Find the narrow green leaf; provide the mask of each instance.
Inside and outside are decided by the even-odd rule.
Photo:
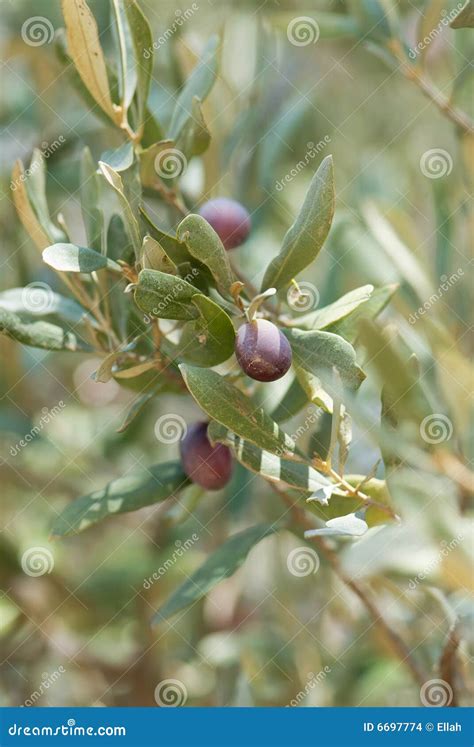
[[[146,107],[150,88],[153,66],[153,36],[148,22],[138,4],[135,0],[125,0],[126,7],[126,11],[135,52],[135,62],[138,81],[136,90],[137,108],[137,127],[143,126],[146,118]]]
[[[189,214],[179,225],[177,231],[177,239],[185,243],[190,254],[200,262],[207,266],[220,290],[226,295],[230,296],[230,288],[235,279],[231,269],[228,255],[218,235],[210,225],[202,216],[195,214]]]
[[[296,330],[283,330],[290,343],[297,366],[308,371],[325,382],[331,381],[333,376],[332,369],[336,368],[344,385],[352,389],[357,389],[365,378],[365,374],[357,364],[355,351],[351,345],[341,337],[332,333],[321,331],[304,331]]]
[[[119,147],[117,148],[105,151],[101,155],[100,160],[108,165],[116,172],[121,172],[128,169],[133,164],[134,154],[132,142],[127,141]]]
[[[450,24],[451,28],[455,29],[466,28],[474,28],[474,4],[473,0],[466,0],[466,3]]]
[[[214,420],[220,423],[239,436],[278,456],[285,456],[296,452],[295,442],[266,414],[262,408],[257,406],[237,388],[231,384],[223,377],[210,369],[199,368],[181,364],[180,369],[188,389],[201,408]]]
[[[208,367],[215,366],[227,360],[234,353],[235,337],[235,331],[231,320],[227,313],[214,302],[202,294],[196,294],[191,299],[199,313],[199,317],[194,321],[187,323],[183,329],[179,345],[177,346],[176,355],[186,362],[194,365]]]
[[[180,135],[176,143],[176,148],[184,154],[188,160],[194,156],[203,154],[209,146],[211,140],[211,136],[203,117],[201,103],[198,97],[194,97],[192,105],[192,114],[183,127]]]
[[[154,317],[189,321],[197,318],[199,313],[192,300],[196,293],[196,288],[182,278],[155,270],[144,269],[140,272],[137,285],[134,294],[135,302],[142,311]]]
[[[308,404],[308,398],[305,391],[301,386],[297,378],[295,377],[281,400],[271,414],[271,416],[275,421],[279,423],[289,419],[297,414],[304,406]]]
[[[5,309],[0,307],[0,333],[27,345],[48,350],[67,350],[75,352],[81,350],[90,350],[89,346],[81,342],[72,332],[68,331],[57,325],[42,321],[28,322],[23,322],[19,316]]]
[[[24,288],[12,288],[0,293],[0,307],[21,316],[22,321],[29,318],[49,316],[56,316],[66,322],[77,324],[86,319],[93,324],[97,324],[84,308],[74,300],[63,296],[53,291],[47,286],[33,284]]]
[[[67,272],[74,272],[89,273],[106,268],[121,273],[120,265],[110,259],[87,247],[80,247],[73,244],[65,243],[57,243],[48,247],[44,250],[42,255],[45,263],[57,270]]]
[[[262,284],[262,290],[272,287],[279,289],[287,286],[295,276],[312,263],[321,249],[330,229],[334,212],[335,198],[332,156],[327,156],[322,162],[312,180],[299,215],[284,237],[282,248],[279,254],[271,261],[265,273]]]
[[[102,246],[102,235],[104,227],[104,217],[103,212],[100,206],[100,181],[99,176],[96,171],[96,166],[92,158],[89,148],[85,147],[82,154],[80,170],[80,176],[81,182],[80,191],[82,216],[89,246],[100,253]]]
[[[369,299],[361,304],[346,317],[330,325],[326,331],[328,331],[341,336],[353,344],[356,340],[359,333],[361,319],[375,319],[387,305],[399,287],[398,284],[390,284],[374,290]]]
[[[191,257],[187,249],[185,244],[176,237],[168,233],[156,225],[152,219],[142,206],[139,211],[150,228],[153,236],[160,244],[166,253],[176,265],[190,261]]]
[[[111,482],[102,489],[76,499],[71,502],[55,520],[51,532],[53,536],[65,536],[78,533],[109,516],[116,514],[134,511],[146,506],[165,500],[186,486],[189,482],[182,469],[180,462],[176,461],[152,466],[135,473],[126,475]]]
[[[309,530],[305,532],[305,538],[309,538],[317,536],[342,536],[359,537],[365,534],[369,527],[365,520],[354,513],[334,518],[327,521],[325,528]]]
[[[318,329],[316,330],[324,329],[349,315],[359,306],[369,300],[374,290],[373,286],[369,284],[353,290],[344,295],[336,301],[327,306],[304,315],[299,316],[287,322],[288,326],[311,330]]]
[[[260,524],[240,532],[232,536],[211,555],[207,558],[203,565],[188,578],[171,596],[167,601],[155,614],[152,621],[155,625],[197,601],[201,599],[222,580],[231,576],[243,563],[251,549],[263,539],[277,531],[278,527],[273,525]]]
[[[119,58],[119,66],[120,74],[118,78],[120,99],[121,105],[126,113],[127,112],[134,95],[137,83],[137,74],[134,56],[134,49],[126,12],[123,0],[112,0],[112,5],[116,27]]]
[[[63,231],[55,225],[50,216],[46,195],[46,162],[41,150],[34,148],[32,157],[28,171],[28,176],[25,182],[26,189],[31,204],[41,225],[50,238],[52,242],[64,240],[66,237]]]
[[[239,437],[215,421],[211,421],[207,431],[210,441],[222,443],[230,448],[239,462],[248,469],[254,472],[270,482],[283,483],[293,488],[304,492],[306,496],[311,496],[325,506],[334,487],[327,478],[319,473],[309,465],[283,459],[276,455],[262,449],[254,444]]]
[[[131,206],[125,194],[124,187],[120,174],[103,161],[99,161],[99,167],[106,180],[114,190],[118,197],[121,205],[127,231],[137,256],[141,245],[141,241],[138,222],[134,214]]]
[[[209,40],[204,51],[201,59],[189,77],[178,96],[171,120],[169,131],[169,138],[176,142],[178,139],[186,122],[193,116],[193,102],[196,96],[202,103],[208,95],[217,77],[218,71],[218,61],[219,39],[217,36],[212,36]]]

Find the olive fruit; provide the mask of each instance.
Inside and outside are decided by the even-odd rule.
[[[235,248],[245,241],[251,229],[251,222],[249,213],[240,203],[234,200],[226,198],[216,198],[205,203],[199,210],[200,215],[206,219],[218,235],[227,250]]]
[[[250,377],[259,381],[268,382],[280,379],[289,370],[292,359],[292,352],[288,341],[281,331],[270,321],[263,319],[257,319],[242,325],[238,331],[236,338],[235,351],[238,362],[245,373]]]
[[[212,446],[207,436],[208,422],[197,422],[190,427],[180,444],[181,459],[184,472],[193,482],[208,490],[218,490],[226,485],[232,475],[232,456],[229,448],[221,444]]]

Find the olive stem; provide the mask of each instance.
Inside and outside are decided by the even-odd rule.
[[[275,288],[270,288],[262,293],[258,294],[254,297],[246,311],[246,316],[249,323],[253,321],[258,310],[260,306],[264,303],[266,299],[272,296],[277,292]]]

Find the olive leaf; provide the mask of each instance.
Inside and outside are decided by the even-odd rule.
[[[13,201],[18,215],[26,231],[31,238],[38,249],[42,250],[51,243],[51,239],[47,234],[37,217],[32,207],[25,184],[26,178],[24,168],[21,161],[17,159],[12,171],[12,183]]]
[[[278,525],[259,524],[233,535],[208,557],[202,566],[189,577],[171,596],[152,618],[152,623],[157,624],[189,606],[203,597],[222,580],[231,576],[243,563],[251,549],[263,539],[279,530]]]
[[[190,261],[191,257],[184,242],[180,241],[177,237],[168,233],[156,225],[143,207],[140,207],[140,212],[147,224],[153,236],[160,244],[165,252],[176,265]]]
[[[324,329],[350,315],[355,309],[369,300],[374,290],[375,286],[368,284],[347,293],[334,302],[325,307],[297,317],[286,322],[287,326],[310,330],[317,329]]]
[[[327,521],[324,528],[308,530],[304,535],[307,539],[318,536],[342,536],[359,537],[365,534],[369,529],[367,522],[355,513],[352,513],[347,515],[334,518]]]
[[[74,63],[75,67],[88,91],[96,102],[111,119],[116,121],[116,114],[110,93],[105,61],[101,45],[96,21],[85,0],[61,0],[62,10],[66,28],[69,53]]]
[[[326,383],[332,380],[332,368],[336,368],[344,385],[352,389],[357,389],[365,378],[365,374],[357,364],[355,351],[351,344],[338,335],[323,331],[315,331],[291,330],[283,330],[291,345],[296,365],[301,368],[316,376]]]
[[[210,225],[202,216],[195,214],[190,214],[178,225],[177,234],[178,240],[184,242],[190,254],[196,259],[208,267],[218,287],[226,296],[230,296],[230,288],[235,280],[232,271],[227,253],[218,235]]]
[[[308,402],[308,396],[296,377],[295,377],[279,403],[270,415],[275,421],[279,423],[289,419],[297,414]]]
[[[169,138],[176,143],[181,133],[183,128],[189,119],[193,117],[193,103],[196,97],[202,102],[208,95],[217,77],[218,71],[218,61],[219,39],[215,34],[209,40],[205,48],[201,59],[184,85],[176,101],[169,128]]]
[[[135,302],[142,311],[149,315],[160,318],[190,321],[199,317],[199,312],[192,300],[196,293],[196,288],[184,279],[156,270],[145,269],[140,272],[134,294]]]
[[[103,488],[73,500],[54,521],[51,532],[52,536],[65,536],[78,533],[112,515],[134,511],[146,506],[163,501],[172,496],[185,487],[189,482],[183,471],[179,461],[173,461],[152,466],[123,476],[109,483]]]
[[[124,111],[127,112],[133,98],[137,84],[137,72],[135,60],[134,49],[131,37],[124,0],[112,0],[112,7],[115,24],[117,41],[120,73],[118,77],[119,90],[121,105]]]
[[[327,156],[320,165],[311,182],[302,207],[296,220],[285,235],[280,253],[272,260],[265,272],[262,284],[262,291],[272,287],[279,289],[288,285],[294,277],[309,265],[318,255],[328,234],[333,218],[335,203],[335,198],[332,156]]]
[[[142,128],[148,118],[147,107],[147,103],[151,82],[153,66],[153,36],[148,22],[138,4],[135,0],[125,0],[126,12],[135,53],[135,62],[137,74],[136,101],[137,101],[137,125]]]
[[[262,408],[257,406],[238,389],[223,377],[212,370],[181,364],[180,369],[187,387],[198,404],[210,417],[225,426],[237,435],[278,456],[286,456],[296,453],[296,446],[294,442],[265,412]]]
[[[45,263],[57,270],[67,272],[91,273],[98,270],[106,268],[121,273],[121,268],[116,262],[89,248],[85,247],[81,247],[68,243],[57,243],[45,248],[42,255]]]
[[[465,4],[460,11],[454,18],[450,24],[451,28],[455,29],[466,28],[474,28],[474,5],[473,0],[466,0]]]
[[[85,147],[83,151],[81,160],[80,171],[81,184],[80,188],[81,206],[82,216],[89,246],[100,253],[102,246],[102,235],[104,228],[104,217],[103,212],[100,206],[100,181],[99,176],[96,171],[96,167],[92,158],[89,148]]]
[[[125,171],[132,166],[134,158],[134,152],[132,142],[126,142],[117,148],[105,151],[101,155],[100,161],[104,162],[116,172]]]
[[[186,362],[199,366],[209,367],[217,365],[227,360],[234,353],[235,337],[235,331],[231,320],[227,313],[212,300],[201,294],[195,294],[191,300],[199,312],[198,318],[194,321],[188,322],[183,329],[180,341],[174,354]]]
[[[309,465],[284,459],[260,448],[254,444],[241,438],[217,422],[211,421],[208,430],[208,436],[212,443],[219,442],[229,447],[238,461],[244,466],[270,482],[283,483],[302,492],[325,505],[333,490],[333,484],[326,478]]]
[[[209,146],[211,140],[211,136],[203,117],[201,103],[199,97],[195,96],[192,103],[192,110],[191,115],[183,127],[176,143],[176,148],[183,153],[189,159],[194,156],[200,155],[206,151]]]
[[[331,324],[326,330],[341,336],[351,343],[355,342],[359,334],[360,328],[360,321],[363,319],[374,319],[387,305],[392,297],[398,289],[398,284],[390,284],[374,290],[368,299],[360,304],[347,316]]]
[[[32,206],[42,227],[50,238],[51,242],[65,240],[66,238],[64,231],[57,227],[51,219],[46,197],[46,162],[41,150],[34,148],[32,157],[28,171],[28,176],[25,182],[26,189]]]
[[[158,270],[165,273],[176,275],[177,271],[176,265],[174,263],[167,254],[159,242],[150,236],[148,235],[144,237],[141,250],[140,259],[143,269],[149,269]]]
[[[90,350],[90,347],[84,343],[73,333],[55,324],[43,321],[24,322],[17,314],[0,307],[0,333],[27,345],[48,350],[67,350],[71,351]]]
[[[123,181],[119,173],[106,163],[99,160],[99,167],[106,180],[114,190],[118,197],[121,205],[127,231],[137,256],[141,245],[141,241],[138,222],[132,210],[130,203],[125,194]]]
[[[12,288],[0,293],[0,307],[19,315],[23,321],[33,317],[56,316],[67,323],[78,324],[86,318],[89,323],[94,325],[98,324],[91,315],[75,300],[52,291],[48,286],[44,287],[40,284],[33,284],[24,288]]]

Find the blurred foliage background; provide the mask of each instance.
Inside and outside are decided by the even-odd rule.
[[[166,123],[175,93],[213,31],[223,37],[220,77],[203,109],[213,138],[209,151],[191,163],[182,185],[191,208],[205,197],[224,195],[240,200],[251,211],[254,227],[250,240],[234,254],[236,265],[257,281],[300,206],[312,175],[323,155],[334,155],[337,193],[336,219],[322,254],[304,278],[318,289],[321,307],[358,285],[398,283],[400,287],[380,319],[379,334],[360,357],[370,359],[368,378],[358,394],[348,471],[365,475],[382,458],[378,430],[381,390],[394,355],[405,362],[415,352],[421,380],[433,412],[448,416],[453,434],[437,449],[413,455],[407,439],[407,461],[395,470],[389,487],[402,524],[374,530],[358,542],[333,542],[345,574],[363,581],[427,674],[437,678],[450,629],[458,635],[451,682],[467,705],[473,686],[469,667],[473,654],[472,542],[469,538],[471,421],[470,240],[473,225],[468,200],[473,175],[472,139],[438,109],[380,48],[381,21],[368,13],[354,32],[358,12],[377,9],[376,2],[204,2],[157,48],[150,107]],[[50,523],[70,499],[97,488],[136,465],[150,465],[176,455],[176,445],[159,444],[153,432],[158,416],[173,411],[192,423],[201,413],[184,398],[168,394],[154,399],[124,434],[116,433],[135,394],[114,381],[99,386],[90,379],[99,362],[82,353],[51,353],[21,346],[1,336],[0,480],[2,504],[0,628],[0,705],[20,705],[41,688],[34,705],[154,705],[156,684],[170,677],[185,683],[189,705],[286,705],[302,693],[298,705],[418,705],[420,688],[352,590],[323,558],[317,574],[300,578],[288,574],[286,557],[302,540],[287,531],[268,538],[252,552],[243,567],[185,614],[151,630],[150,615],[228,533],[282,512],[278,498],[262,480],[238,467],[228,488],[206,496],[192,512],[193,488],[189,488],[184,507],[173,503],[114,518],[76,537],[48,543]],[[86,143],[95,157],[122,142],[78,97],[50,42],[36,47],[22,40],[22,24],[34,15],[48,18],[56,31],[63,25],[59,1],[1,0],[2,101],[0,105],[1,253],[0,290],[40,281],[60,291],[57,278],[49,271],[18,221],[10,196],[11,170],[16,157],[29,164],[33,148],[60,142],[47,159],[47,185],[52,215],[62,213],[80,243],[84,242],[79,199],[79,160]],[[454,88],[452,103],[472,117],[472,30],[445,27],[424,52],[425,75],[446,95]],[[422,21],[429,30],[437,25],[442,10],[455,3],[396,2],[401,36],[414,48]],[[140,2],[157,40],[187,8],[175,2]],[[55,560],[52,572],[35,579],[21,572],[21,553],[34,546],[49,547]],[[319,19],[318,42],[297,46],[287,39],[288,22],[303,15]],[[448,152],[452,166],[442,178],[427,178],[419,163],[430,148]],[[113,57],[114,43],[108,2],[91,1],[105,51]],[[61,411],[23,448],[16,448],[44,414],[62,402]],[[308,143],[322,143],[320,153],[280,189],[279,185],[308,151]],[[459,276],[412,324],[409,319],[454,272]],[[166,207],[150,197],[149,208],[162,222],[171,222]],[[195,533],[200,539],[178,558],[174,550]],[[166,572],[147,589],[145,581],[169,559]],[[289,434],[299,426],[297,418],[284,426]],[[61,679],[41,687],[59,669]],[[274,385],[276,403],[285,387]]]

